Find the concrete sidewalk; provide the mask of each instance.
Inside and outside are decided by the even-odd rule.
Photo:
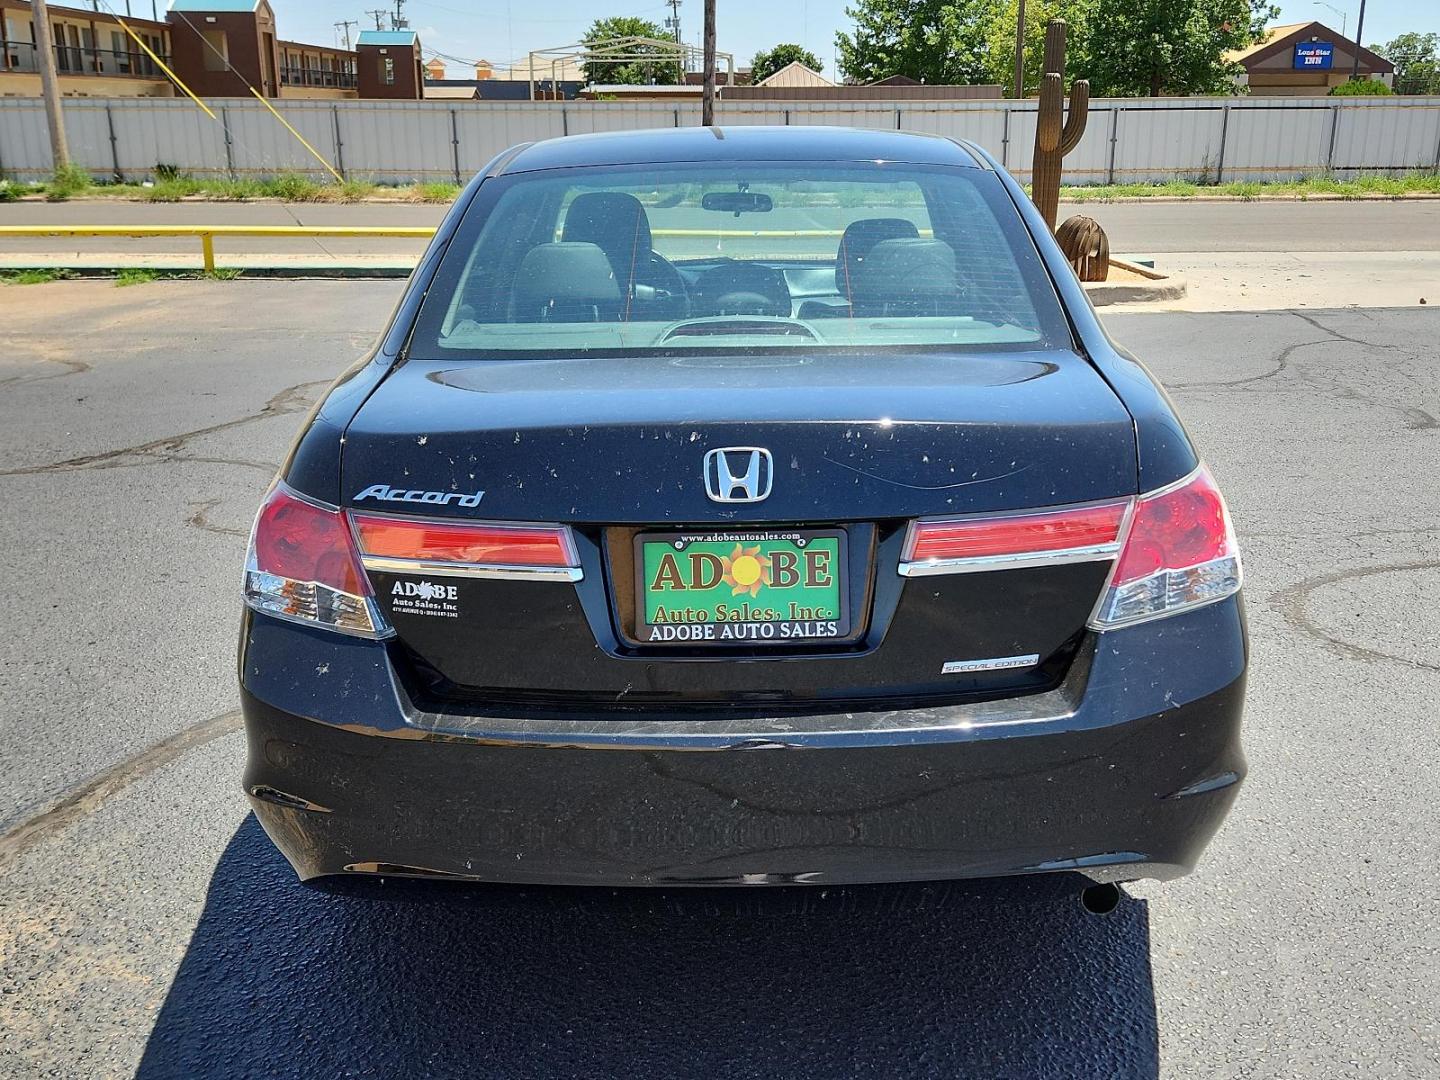
[[[1174,252],[1156,258],[1157,269],[1186,278],[1189,293],[1183,297],[1140,304],[1108,304],[1104,311],[1250,311],[1304,308],[1403,307],[1440,303],[1440,251],[1393,251],[1389,252]],[[247,276],[324,277],[408,277],[417,254],[231,254],[216,252],[219,267],[240,270]],[[59,251],[29,254],[0,253],[0,272],[22,268],[74,269],[85,276],[104,276],[120,267],[197,272],[201,266],[197,242],[188,254],[148,254]]]

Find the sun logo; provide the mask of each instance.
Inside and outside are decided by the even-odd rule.
[[[730,555],[721,557],[723,583],[732,587],[732,596],[747,593],[753,597],[757,597],[762,586],[771,585],[771,570],[769,564],[758,558],[760,550],[759,545],[747,548],[738,543]]]

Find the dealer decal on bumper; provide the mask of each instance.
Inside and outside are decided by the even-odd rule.
[[[390,591],[390,609],[392,613],[448,618],[458,618],[458,586],[443,584],[422,580],[420,581],[396,581]]]

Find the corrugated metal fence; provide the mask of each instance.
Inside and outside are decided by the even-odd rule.
[[[1184,180],[1212,181],[1440,170],[1440,97],[1394,99],[1264,98],[1107,99],[1093,101],[1085,136],[1065,164],[1066,183]],[[295,101],[277,103],[289,122],[346,176],[385,182],[465,179],[508,145],[567,134],[699,124],[699,103],[639,102],[510,103]],[[64,103],[72,158],[94,174],[134,181],[153,177],[159,164],[196,176],[262,177],[288,171],[325,177],[323,167],[256,101],[235,98],[213,103],[220,122],[212,121],[188,101],[161,99],[80,99]],[[1027,179],[1036,121],[1035,101],[879,102],[722,101],[716,107],[719,124],[819,124],[914,130],[973,139],[994,153],[1020,178]],[[39,99],[0,99],[0,176],[39,180],[51,170],[43,108]]]

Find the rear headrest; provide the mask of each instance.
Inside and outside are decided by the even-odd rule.
[[[853,280],[859,266],[877,243],[889,239],[918,237],[918,231],[914,223],[906,219],[894,218],[858,219],[845,228],[841,238],[837,254],[837,281],[839,292],[848,296],[853,290]]]
[[[874,245],[857,269],[851,283],[853,299],[866,303],[905,304],[919,301],[930,302],[958,298],[958,286],[955,252],[941,240],[913,238],[883,240]]]
[[[556,319],[564,321],[587,321],[606,317],[618,307],[621,295],[609,262],[600,247],[594,243],[558,242],[538,245],[526,253],[517,272],[514,290],[514,315],[517,321]]]
[[[588,242],[599,246],[610,261],[618,279],[628,283],[632,266],[647,259],[652,251],[652,238],[647,215],[641,202],[632,195],[620,192],[592,192],[577,196],[570,204],[565,217],[561,239],[565,242]]]

